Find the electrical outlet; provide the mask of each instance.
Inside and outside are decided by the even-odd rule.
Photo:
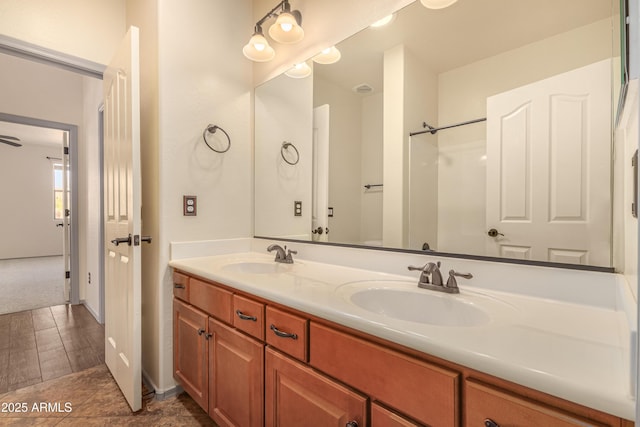
[[[187,195],[183,196],[183,215],[186,216],[196,216],[197,214],[197,196],[190,196]]]
[[[294,216],[302,216],[302,202],[300,201],[294,201]]]

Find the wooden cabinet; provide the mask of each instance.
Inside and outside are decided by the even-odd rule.
[[[208,316],[199,310],[179,300],[174,297],[174,376],[190,396],[206,411],[208,410],[208,375],[207,368],[208,348],[206,338]]]
[[[187,302],[189,301],[189,276],[174,271],[173,276],[173,295],[177,298],[181,299]]]
[[[233,325],[237,328],[262,341],[264,341],[265,329],[264,331],[265,305],[248,298],[235,294],[233,296]]]
[[[268,306],[266,312],[266,324],[268,329],[266,333],[266,342],[284,352],[302,361],[307,361],[308,347],[308,321],[306,318],[292,314],[276,308]]]
[[[497,388],[473,379],[466,379],[465,384],[465,425],[471,427],[518,427],[541,426],[549,427],[594,426],[608,426],[621,425],[619,420],[614,424],[605,424],[584,418],[518,395],[510,391]]]
[[[631,422],[512,383],[361,333],[218,284],[175,271],[174,276],[174,364],[175,378],[200,406],[206,410],[219,426],[256,427],[260,426],[379,427],[443,426],[448,427],[522,427],[537,426],[554,427],[587,426],[632,427]]]
[[[458,426],[460,422],[459,417],[460,373],[440,367],[406,355],[314,322],[310,326],[310,364],[322,371],[356,388],[424,424],[436,426]]]
[[[209,414],[219,426],[234,426],[263,427],[264,357],[264,347],[263,343],[247,336],[216,320],[209,317]]]
[[[265,406],[265,427],[295,427],[299,426],[314,427],[324,427],[367,426],[367,398],[352,390],[328,378],[305,365],[279,353],[268,347],[266,353]]]
[[[377,403],[372,403],[371,408],[371,427],[420,427],[420,425],[399,414],[384,407]]]

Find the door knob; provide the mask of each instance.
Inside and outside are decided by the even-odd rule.
[[[132,237],[130,233],[129,236],[125,238],[118,238],[111,240],[111,244],[112,243],[116,246],[117,246],[121,243],[127,243],[130,247],[132,243]]]
[[[504,236],[504,234],[499,232],[498,231],[497,229],[493,228],[492,228],[486,233],[491,237]]]
[[[314,234],[317,234],[322,235],[323,233],[323,228],[319,226],[320,227],[316,227],[318,228],[312,230],[313,235]]]

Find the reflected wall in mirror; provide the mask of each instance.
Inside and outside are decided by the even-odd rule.
[[[295,80],[283,74],[255,88],[255,235],[418,250],[611,267],[611,180],[612,116],[619,86],[619,8],[615,0],[518,1],[462,0],[447,9],[431,10],[416,2],[399,11],[387,26],[366,29],[340,43],[341,61],[325,66],[308,61],[314,71],[310,77]],[[300,157],[297,165],[286,163],[285,141],[294,145]],[[417,132],[467,122],[471,124],[411,135]],[[302,203],[302,212],[294,212],[295,201]]]

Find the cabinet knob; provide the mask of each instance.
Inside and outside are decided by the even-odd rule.
[[[358,427],[359,425],[357,421],[353,420],[348,422],[347,422],[345,427]]]
[[[205,329],[204,328],[200,328],[198,331],[198,335],[203,335],[205,333]]]
[[[487,427],[500,427],[499,424],[498,424],[492,420],[487,418],[487,419],[484,420],[484,426]]]

